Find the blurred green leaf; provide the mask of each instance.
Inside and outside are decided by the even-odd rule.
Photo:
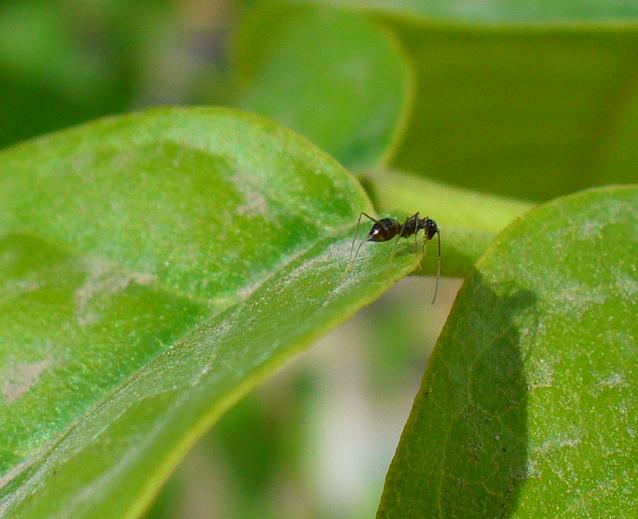
[[[415,99],[401,143],[392,147],[391,167],[479,191],[532,200],[544,200],[595,185],[638,181],[638,147],[632,145],[638,136],[635,124],[638,94],[636,55],[638,48],[638,6],[592,0],[587,3],[526,2],[524,6],[519,3],[491,1],[472,4],[466,2],[362,1],[284,0],[277,2],[281,13],[286,5],[293,10],[306,3],[354,8],[362,18],[367,13],[397,35],[415,71]],[[265,19],[262,29],[278,30],[276,19]],[[317,103],[313,110],[319,115],[330,106]]]
[[[260,11],[246,22],[238,43],[237,62],[247,86],[237,101],[238,106],[270,117],[287,126],[300,132],[351,168],[358,169],[376,166],[383,162],[397,140],[407,114],[411,88],[411,75],[407,62],[395,38],[364,17],[344,11],[311,8],[307,9],[274,9],[264,12]]]
[[[359,210],[371,208],[359,184],[333,160],[292,133],[256,116],[223,109],[177,109],[106,119],[0,152],[0,432],[0,514],[18,518],[63,516],[98,517],[138,516],[191,445],[231,404],[310,341],[372,300],[416,266],[413,252],[391,256],[391,245],[364,248],[350,271],[346,273],[351,237]]]
[[[287,0],[293,3],[316,3],[378,11],[397,15],[408,19],[412,18],[454,22],[535,25],[566,23],[574,24],[599,23],[611,24],[628,23],[634,24],[638,18],[638,5],[622,0],[563,0],[559,2],[548,0],[526,0],[522,2],[509,0],[484,0],[480,2],[469,2],[465,0]]]
[[[148,52],[157,42],[155,37],[163,28],[172,11],[165,0],[132,2],[120,0],[109,2],[99,0],[51,2],[47,0],[4,1],[0,6],[0,126],[0,147],[49,131],[85,121],[102,115],[129,110],[135,96],[139,94],[145,73],[144,63]]]
[[[180,500],[184,494],[185,486],[184,481],[172,476],[164,485],[161,491],[148,510],[143,515],[144,519],[171,519],[179,517],[180,507]]]
[[[630,517],[638,507],[636,455],[638,423],[637,319],[638,187],[615,187],[584,192],[554,201],[535,210],[503,232],[477,265],[476,270],[463,287],[436,348],[386,480],[378,517],[544,517],[548,514],[563,517]]]
[[[638,150],[626,147],[625,170],[606,168],[606,162],[615,160],[612,153],[617,141],[635,140],[634,127],[618,125],[629,106],[628,102],[638,85],[634,80],[636,69],[634,56],[638,47],[638,32],[606,30],[560,30],[534,31],[478,28],[473,29],[400,25],[397,29],[416,66],[417,82],[416,106],[404,141],[395,156],[394,165],[398,168],[473,189],[526,199],[542,200],[597,184],[638,180]]]
[[[588,159],[593,165],[593,183],[602,184],[609,181],[621,183],[629,183],[636,182],[638,175],[638,154],[635,143],[638,137],[638,87],[636,87],[636,77],[623,86],[626,90],[619,92],[615,107],[611,107],[611,115],[606,125],[602,126],[599,138],[594,144]]]

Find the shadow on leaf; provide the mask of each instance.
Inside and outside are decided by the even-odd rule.
[[[435,350],[390,469],[378,514],[378,518],[403,517],[508,517],[515,508],[520,484],[530,475],[527,464],[527,417],[526,413],[527,385],[523,368],[525,352],[535,334],[536,322],[533,310],[536,300],[533,293],[512,283],[492,284],[476,271],[470,277],[459,295],[452,313]]]

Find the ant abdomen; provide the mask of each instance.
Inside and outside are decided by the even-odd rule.
[[[392,218],[382,218],[374,223],[367,236],[367,241],[378,242],[382,242],[387,241],[395,237],[401,230],[401,226],[400,222]]]

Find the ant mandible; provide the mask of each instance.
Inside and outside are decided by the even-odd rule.
[[[365,212],[361,212],[358,219],[357,226],[350,250],[350,258],[352,258],[352,254],[362,218],[364,216],[374,222],[366,238],[362,240],[358,247],[353,261],[355,262],[364,241],[379,242],[383,242],[388,241],[396,237],[395,245],[400,238],[406,238],[414,235],[418,254],[418,240],[417,235],[420,230],[424,230],[424,239],[422,247],[422,252],[425,250],[426,242],[433,239],[436,234],[438,245],[438,265],[434,296],[432,302],[434,304],[438,290],[438,285],[440,276],[441,262],[441,254],[440,231],[436,222],[432,219],[428,217],[420,218],[420,213],[417,212],[407,218],[403,224],[397,219],[389,217],[382,218],[378,220],[372,217]],[[419,268],[422,266],[419,260]],[[352,264],[349,259],[348,265]]]

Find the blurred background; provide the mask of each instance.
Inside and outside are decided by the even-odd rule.
[[[299,131],[359,175],[380,212],[403,205],[391,188],[410,179],[427,213],[428,181],[534,203],[592,186],[638,181],[638,7],[629,2],[542,2],[375,0],[267,0],[6,0],[0,4],[0,148],[92,119],[162,105],[227,105],[261,113]],[[461,282],[443,279],[436,305],[430,306],[434,280],[413,277],[400,283],[379,301],[329,335],[230,411],[187,457],[147,515],[154,518],[370,518],[376,510],[386,472],[434,344]]]

